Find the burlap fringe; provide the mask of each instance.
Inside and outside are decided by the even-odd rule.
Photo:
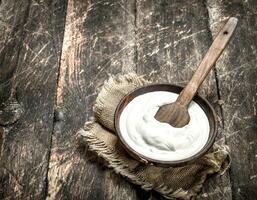
[[[84,129],[80,130],[79,133],[83,138],[83,139],[87,144],[90,151],[96,152],[99,157],[104,158],[107,162],[109,168],[113,169],[116,173],[121,175],[127,179],[134,184],[139,185],[145,190],[149,190],[153,189],[161,194],[168,199],[177,198],[188,200],[195,196],[201,189],[203,184],[206,179],[208,174],[212,174],[219,171],[220,169],[219,165],[214,161],[217,159],[222,161],[224,156],[228,155],[226,148],[229,148],[224,145],[224,149],[220,149],[220,146],[214,145],[215,150],[212,154],[214,158],[209,157],[208,154],[202,158],[208,165],[212,166],[207,169],[200,177],[201,177],[190,190],[190,192],[186,191],[181,188],[175,191],[173,191],[163,184],[155,188],[154,185],[146,181],[143,177],[135,176],[130,170],[124,161],[120,157],[120,156],[117,152],[105,145],[105,143],[101,141],[93,134],[89,131],[96,125],[95,122],[87,122],[84,127]],[[224,173],[228,167],[227,165],[226,168],[221,171]],[[221,156],[223,157],[218,157]]]
[[[125,163],[124,161],[119,158],[120,156],[114,151],[106,146],[104,142],[99,141],[99,140],[95,135],[90,133],[90,129],[92,129],[94,125],[94,122],[87,122],[85,125],[85,129],[89,131],[81,130],[80,130],[79,134],[83,136],[85,141],[88,145],[90,151],[96,152],[98,156],[105,159],[108,158],[107,163],[108,161],[108,167],[114,170],[115,172],[116,173],[121,175],[126,178],[131,182],[136,185],[140,185],[142,189],[148,191],[153,189],[160,193],[164,196],[169,199],[176,198],[182,198],[186,200],[189,199],[197,193],[193,193],[189,194],[188,191],[184,191],[182,188],[172,192],[163,184],[155,188],[154,189],[154,185],[148,182],[144,179],[142,177],[134,176],[133,174]],[[197,192],[201,189],[201,184],[199,187],[195,186],[195,191]],[[204,181],[203,179],[202,182]]]

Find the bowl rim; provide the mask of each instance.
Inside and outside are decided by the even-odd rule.
[[[203,109],[208,119],[210,127],[209,137],[204,147],[197,153],[187,158],[175,161],[164,161],[153,159],[139,153],[133,149],[127,144],[122,135],[120,130],[119,121],[122,112],[128,103],[138,96],[147,93],[155,91],[168,91],[178,93],[184,88],[177,85],[166,83],[159,83],[157,84],[150,84],[138,87],[127,94],[121,99],[116,108],[114,116],[114,127],[118,136],[119,140],[123,147],[132,157],[141,162],[152,165],[168,167],[175,166],[182,166],[193,162],[204,155],[204,154],[208,152],[211,147],[212,147],[214,142],[217,135],[217,115],[214,109],[208,101],[208,100],[203,97],[201,97],[198,93],[194,96],[193,100]]]

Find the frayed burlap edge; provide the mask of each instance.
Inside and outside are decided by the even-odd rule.
[[[90,131],[97,125],[96,122],[86,122],[83,130],[79,130],[79,134],[87,145],[89,150],[96,153],[100,157],[104,159],[107,163],[107,167],[113,169],[116,173],[121,175],[127,179],[134,184],[139,185],[145,190],[150,190],[152,189],[158,192],[168,199],[177,198],[188,200],[197,195],[200,191],[208,175],[219,172],[222,174],[226,171],[230,164],[229,159],[226,164],[223,164],[223,168],[221,168],[220,163],[224,162],[229,153],[228,152],[228,148],[226,145],[220,146],[215,143],[212,151],[210,154],[206,154],[201,160],[205,162],[209,167],[199,175],[200,179],[194,183],[194,185],[187,191],[181,188],[175,191],[173,191],[164,184],[160,185],[156,187],[141,176],[141,177],[136,175],[131,171],[126,163],[122,157],[118,152],[111,148],[110,148],[102,141],[93,134]]]

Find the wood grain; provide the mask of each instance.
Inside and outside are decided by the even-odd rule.
[[[6,125],[11,124],[18,120],[22,114],[22,107],[15,98],[13,83],[14,78],[18,60],[20,49],[24,35],[24,29],[23,27],[28,17],[28,13],[30,2],[28,1],[20,1],[19,3],[15,3],[15,1],[2,1],[0,8],[0,70],[0,125]],[[17,51],[13,51],[14,48]]]
[[[232,162],[230,174],[232,182],[233,199],[238,200],[253,200],[257,199],[257,160],[256,151],[257,137],[256,132],[257,128],[256,115],[256,93],[257,89],[256,85],[257,75],[256,65],[257,59],[257,55],[256,51],[257,47],[257,19],[257,6],[256,1],[209,1],[208,6],[210,13],[210,19],[211,23],[224,19],[230,16],[236,16],[239,20],[237,29],[233,39],[221,58],[217,64],[217,72],[220,85],[219,89],[224,102],[223,107],[225,127],[224,130],[227,142],[231,150]],[[211,28],[214,35],[221,23],[217,23]]]
[[[54,131],[49,172],[48,176],[49,182],[48,199],[88,199],[92,200],[109,199],[120,200],[137,199],[135,187],[120,177],[107,170],[102,169],[99,164],[89,160],[90,155],[84,150],[77,149],[75,134],[92,115],[92,106],[97,94],[97,90],[107,78],[109,74],[132,71],[135,67],[134,60],[134,2],[113,0],[105,1],[95,1],[69,0],[67,10],[65,30],[57,92],[56,109],[56,120]]]
[[[35,1],[25,0],[20,1],[8,0],[2,0],[0,7],[0,44],[1,42],[0,51],[1,103],[10,104],[1,108],[0,112],[4,122],[3,133],[1,130],[0,171],[0,199],[44,199],[46,194],[46,179],[48,164],[50,137],[52,133],[53,125],[53,109],[56,86],[58,65],[61,51],[59,44],[63,35],[65,2],[58,0]],[[15,112],[15,108],[22,108],[23,114],[16,118],[11,117],[10,113]],[[6,100],[11,97],[12,101]],[[5,117],[9,117],[7,121]]]
[[[11,91],[11,80],[15,71],[16,66],[18,58],[19,51],[13,51],[13,49],[19,49],[23,34],[23,26],[27,18],[28,9],[29,5],[29,1],[21,1],[17,3],[11,0],[9,1],[2,1],[0,7],[0,67],[1,65],[0,72],[0,103],[4,102],[10,97]]]
[[[166,82],[181,85],[186,85],[199,65],[204,55],[212,42],[212,38],[209,27],[208,12],[204,1],[179,1],[163,1],[137,1],[137,39],[138,43],[137,72],[141,74],[147,74],[150,79],[161,83]],[[203,192],[198,199],[231,199],[230,183],[228,173],[222,177],[218,175],[208,180],[204,187]],[[213,70],[202,86],[199,92],[202,96],[206,97],[214,106],[218,99],[215,76]],[[224,133],[220,130],[218,134],[220,139],[224,137]],[[219,107],[216,106],[217,113],[221,116]],[[151,198],[155,199],[161,199],[154,194]]]

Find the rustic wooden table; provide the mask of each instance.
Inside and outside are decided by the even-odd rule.
[[[158,194],[144,191],[137,186],[132,185],[110,171],[88,160],[86,150],[76,149],[74,134],[92,114],[92,105],[97,95],[97,91],[109,74],[133,72],[144,74],[150,79],[157,82],[167,82],[185,85],[200,62],[218,30],[230,15],[239,18],[238,28],[233,38],[200,91],[214,106],[219,116],[219,140],[227,143],[231,150],[232,162],[230,170],[223,176],[216,175],[208,179],[198,199],[234,200],[257,199],[257,133],[256,111],[257,47],[257,0],[151,0],[93,0],[0,0],[0,162],[0,199],[64,199],[113,200],[162,199]]]

